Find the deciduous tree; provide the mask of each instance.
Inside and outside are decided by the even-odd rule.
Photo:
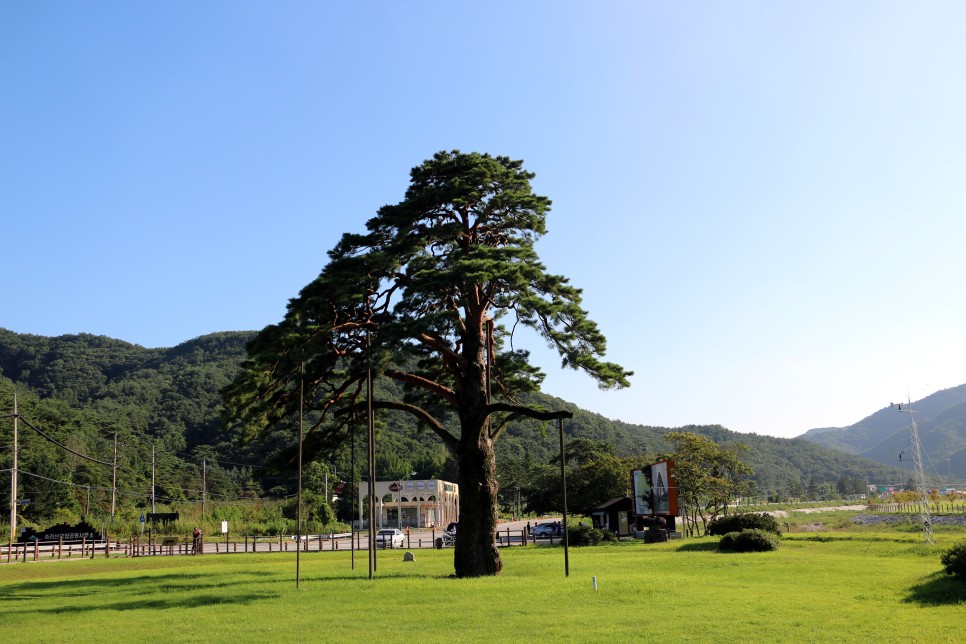
[[[678,499],[693,533],[700,519],[702,531],[706,531],[708,523],[720,514],[727,512],[728,502],[748,492],[750,485],[750,477],[754,472],[739,456],[747,449],[743,444],[737,443],[722,447],[705,437],[689,432],[670,432],[665,437],[674,447],[673,458],[675,465],[675,478],[678,489]]]

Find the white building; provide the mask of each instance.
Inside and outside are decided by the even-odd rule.
[[[440,480],[393,480],[375,482],[377,527],[398,528],[403,529],[407,527],[415,528],[436,527],[445,528],[449,523],[458,521],[459,511],[459,489],[457,484]],[[365,499],[368,495],[368,482],[364,481],[359,484],[359,516],[364,516]]]

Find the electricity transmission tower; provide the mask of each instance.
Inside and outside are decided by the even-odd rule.
[[[921,448],[917,427],[914,417],[915,410],[903,409],[901,404],[889,404],[896,407],[901,413],[909,413],[911,422],[910,431],[910,437],[914,460],[916,481],[917,503],[919,507],[921,524],[925,541],[930,544],[935,544],[935,540],[932,526],[922,461]]]

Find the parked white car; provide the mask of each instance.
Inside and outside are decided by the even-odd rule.
[[[378,531],[376,538],[376,544],[383,547],[398,548],[404,547],[405,543],[405,535],[398,529],[383,529]]]

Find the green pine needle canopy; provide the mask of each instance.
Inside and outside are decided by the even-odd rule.
[[[513,331],[522,326],[532,329],[560,354],[562,366],[585,371],[604,389],[628,387],[631,372],[605,359],[606,340],[581,305],[581,292],[564,277],[547,272],[533,246],[545,232],[550,199],[533,193],[530,182],[534,175],[507,157],[454,151],[440,152],[411,171],[411,183],[401,203],[383,206],[367,224],[365,234],[346,233],[332,251],[322,273],[290,301],[284,320],[259,332],[249,345],[244,370],[226,390],[226,414],[254,439],[297,413],[302,365],[306,407],[314,413],[306,441],[318,452],[335,449],[346,440],[364,412],[367,369],[398,382],[403,393],[398,399],[373,401],[374,408],[412,414],[432,430],[455,456],[460,466],[461,517],[455,560],[458,576],[497,574],[503,565],[493,541],[497,492],[493,443],[509,422],[522,416],[545,420],[561,417],[561,413],[521,405],[517,394],[538,389],[544,376],[525,350],[513,348]]]

